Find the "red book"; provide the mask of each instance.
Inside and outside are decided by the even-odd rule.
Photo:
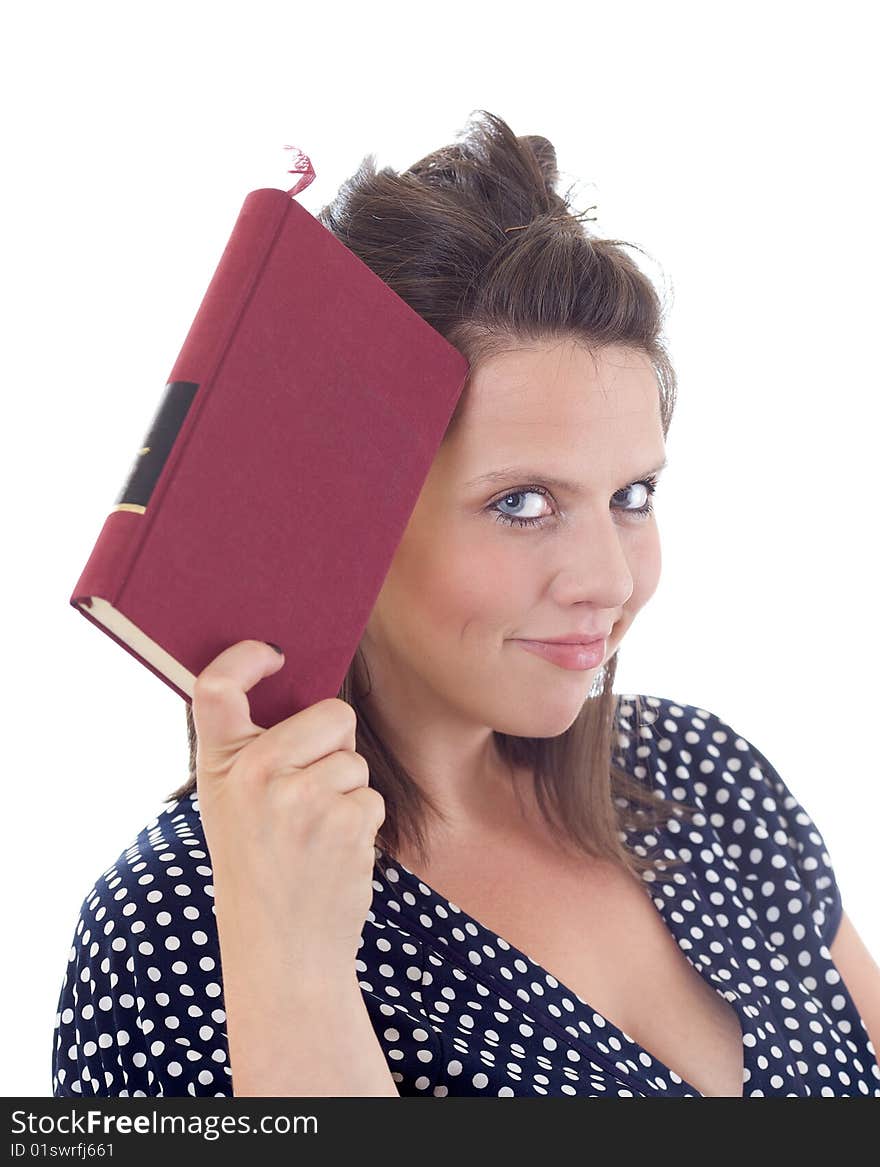
[[[273,641],[285,650],[284,666],[248,692],[252,721],[266,729],[319,700],[337,694],[470,370],[466,358],[292,197],[277,188],[249,192],[136,455],[129,477],[106,518],[70,599],[71,605],[185,699],[191,700],[195,677],[221,650],[245,638]]]

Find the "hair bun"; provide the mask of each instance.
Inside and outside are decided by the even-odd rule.
[[[550,140],[540,135],[524,135],[519,138],[520,142],[529,147],[533,153],[544,177],[544,181],[548,187],[555,187],[559,176],[556,150]]]

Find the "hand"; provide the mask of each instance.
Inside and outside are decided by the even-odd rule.
[[[382,794],[370,787],[368,762],[355,751],[357,715],[349,704],[337,698],[323,699],[266,730],[251,722],[247,691],[282,666],[283,657],[262,640],[244,640],[225,649],[196,677],[191,708],[197,735],[197,791],[202,822],[211,859],[221,954],[233,947],[253,961],[269,959],[284,965],[292,975],[315,983],[335,979],[355,981],[355,959],[365,918],[371,906],[375,837],[386,815]]]

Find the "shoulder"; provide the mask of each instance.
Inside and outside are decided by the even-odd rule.
[[[216,938],[210,858],[202,828],[195,794],[172,803],[146,825],[100,876],[86,896],[81,909],[81,922],[92,931],[91,944],[98,943],[98,937],[125,936],[140,957],[155,957],[154,964],[166,963],[170,955],[186,945],[198,948]]]
[[[738,834],[742,829],[733,810],[741,811],[757,829],[788,810],[794,818],[802,809],[784,780],[758,746],[718,714],[703,707],[648,694],[619,694],[617,709],[618,751],[627,767],[640,766],[655,788],[666,797],[693,804],[715,816],[719,828],[728,820]],[[727,807],[726,814],[719,814],[719,807]]]
[[[660,696],[624,693],[617,696],[615,727],[617,748],[615,760],[661,797],[707,809],[728,803],[734,795],[750,789],[744,778],[759,776],[750,773],[759,759],[756,747],[717,714],[703,707]]]
[[[55,1094],[170,1095],[230,1093],[218,939],[213,906],[212,874],[195,794],[171,804],[148,823],[98,878],[83,901],[74,934],[56,1016],[52,1087]]]
[[[677,757],[683,751],[700,755],[700,760],[720,757],[720,747],[728,743],[735,755],[745,753],[751,748],[750,743],[717,714],[706,708],[666,697],[647,694],[622,693],[617,695],[616,722],[621,744],[625,749],[642,747],[644,757],[668,757],[674,752]],[[691,757],[684,757],[686,763],[691,762]]]
[[[841,899],[832,864],[821,831],[797,794],[795,778],[784,778],[756,744],[717,713],[700,706],[648,694],[620,694],[617,706],[618,762],[653,789],[657,797],[689,805],[697,811],[690,822],[671,820],[667,825],[685,861],[728,866],[732,883],[745,888],[746,897],[759,903],[771,926],[786,913],[799,914],[802,909],[824,943],[831,944],[842,915]]]
[[[197,797],[195,793],[171,804],[141,829],[136,837],[98,881],[95,889],[111,896],[113,904],[122,905],[122,915],[144,914],[160,916],[163,910],[173,909],[180,917],[191,921],[204,918],[206,913],[213,914],[213,886],[209,855],[198,811]]]

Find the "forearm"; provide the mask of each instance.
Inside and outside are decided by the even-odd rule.
[[[253,970],[224,958],[224,996],[233,1091],[235,1096],[278,1097],[400,1097],[374,1030],[353,969],[350,981],[299,977],[291,967],[284,976]]]

